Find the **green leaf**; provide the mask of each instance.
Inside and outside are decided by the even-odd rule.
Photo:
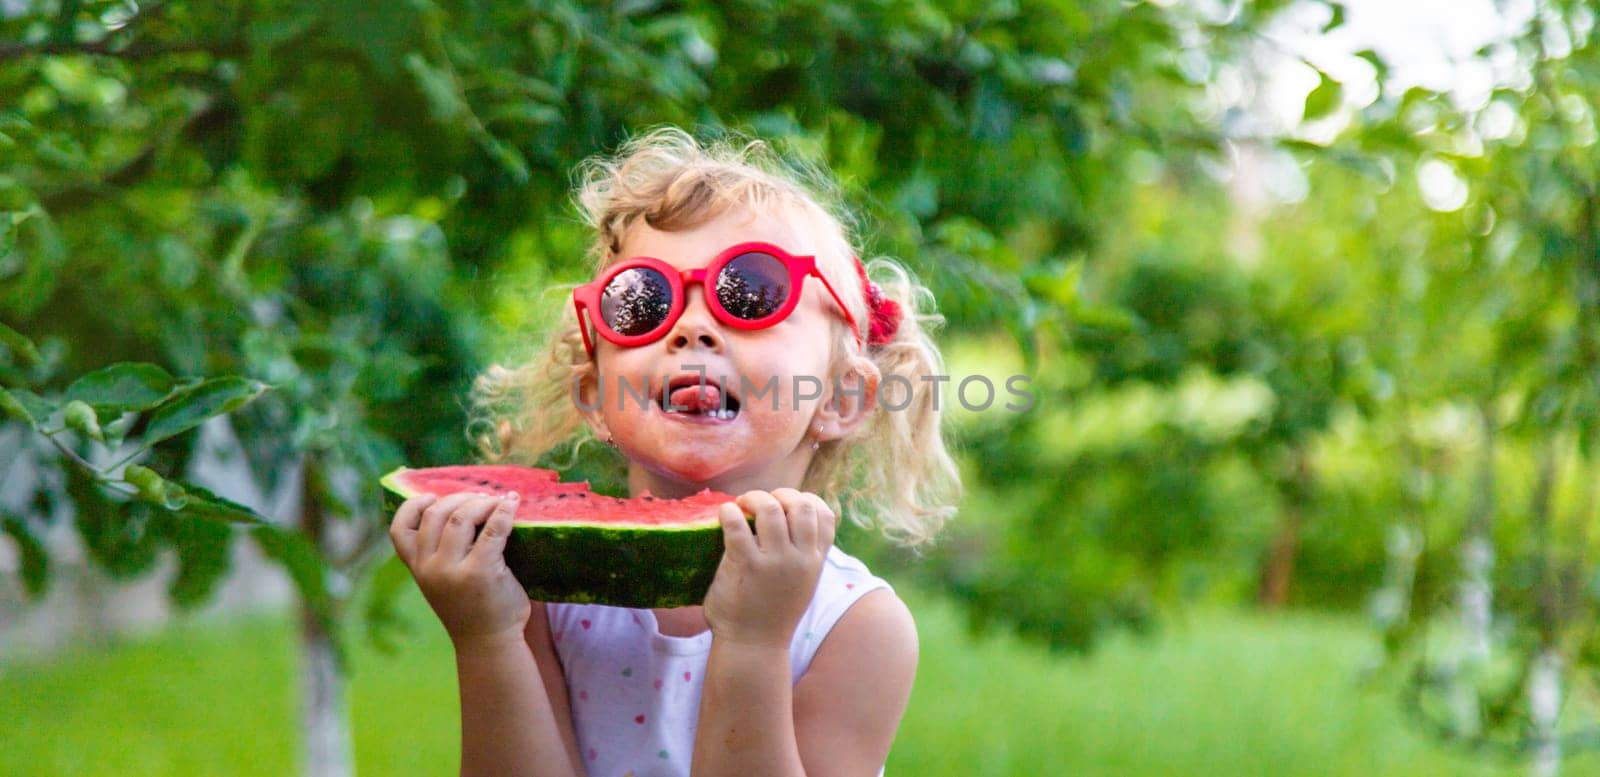
[[[1067,264],[1055,264],[1044,269],[1026,273],[1023,278],[1024,287],[1034,296],[1070,308],[1078,303],[1083,264],[1080,260]]]
[[[107,497],[99,480],[76,466],[65,467],[67,490],[73,504],[74,520],[88,556],[113,579],[128,579],[149,570],[157,562],[158,536],[152,524],[152,505],[142,501],[116,501]]]
[[[1332,15],[1330,19],[1320,31],[1325,34],[1341,26],[1345,23],[1346,10],[1343,3],[1333,2],[1327,3],[1332,11]]]
[[[447,123],[468,112],[468,106],[461,97],[453,77],[449,72],[434,67],[418,53],[410,53],[404,60],[405,67],[412,72],[436,120]]]
[[[202,487],[188,483],[183,483],[189,500],[184,511],[214,520],[232,523],[273,526],[269,520],[248,507],[220,496]]]
[[[35,205],[24,211],[0,211],[0,279],[9,279],[20,274],[16,261],[20,234],[20,225],[30,218],[44,212]],[[0,148],[15,146],[15,141],[0,132]]]
[[[125,363],[111,365],[83,376],[69,386],[63,397],[69,401],[82,401],[101,411],[141,411],[156,406],[171,395],[182,384],[154,363]]]
[[[20,420],[26,420],[36,426],[45,422],[55,413],[57,406],[28,390],[19,388],[12,388],[4,390],[15,403],[6,403],[8,413],[15,413],[15,406],[20,406],[27,417]]]
[[[1342,96],[1342,84],[1319,70],[1320,84],[1308,94],[1305,101],[1303,116],[1303,121],[1311,121],[1330,115],[1339,107]]]
[[[192,608],[203,603],[229,568],[231,559],[230,548],[233,531],[231,525],[197,518],[191,510],[186,509],[166,514],[165,520],[169,524],[164,532],[178,557],[178,568],[168,587],[169,596],[176,605],[183,608]]]
[[[236,377],[226,377],[207,381],[174,397],[161,405],[153,414],[142,441],[148,446],[194,428],[213,416],[228,414],[258,397],[268,389],[264,384]]]
[[[1287,150],[1311,153],[1318,153],[1327,151],[1327,147],[1319,144],[1304,140],[1291,138],[1284,138],[1277,141],[1279,147]]]
[[[1074,307],[1073,318],[1078,325],[1116,332],[1125,332],[1132,331],[1136,324],[1136,316],[1125,308],[1113,305],[1084,303]]]
[[[1381,86],[1382,81],[1387,79],[1389,72],[1389,66],[1375,50],[1369,48],[1356,52],[1355,56],[1368,62],[1375,70]]]
[[[498,163],[502,170],[508,174],[519,184],[526,183],[530,175],[528,163],[521,153],[511,146],[486,131],[482,132],[474,132],[473,136],[490,156]]]
[[[30,339],[5,324],[0,323],[0,345],[4,345],[12,355],[12,358],[22,365],[30,367],[38,364],[41,359],[39,351]]]
[[[552,106],[528,102],[523,102],[497,106],[486,111],[483,116],[484,123],[489,123],[505,121],[539,126],[560,123],[563,119],[561,111]]]
[[[0,415],[33,425],[35,422],[28,410],[9,390],[0,387]]]
[[[37,599],[44,593],[48,585],[49,563],[48,556],[42,544],[29,530],[27,526],[21,518],[8,514],[2,514],[0,518],[0,526],[16,543],[20,559],[20,574],[24,587],[30,598]]]
[[[409,624],[401,614],[398,604],[399,598],[411,582],[412,578],[410,571],[398,556],[390,556],[374,571],[369,586],[364,610],[365,629],[369,642],[382,653],[390,655],[396,653],[401,644],[398,638],[404,636],[408,629]]]

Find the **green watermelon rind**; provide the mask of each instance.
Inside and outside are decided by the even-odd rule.
[[[721,527],[682,530],[622,529],[524,524],[515,526],[507,542],[506,561],[533,600],[648,608],[667,608],[702,604],[724,551]]]
[[[505,551],[507,565],[533,601],[580,603],[639,608],[669,608],[702,604],[725,549],[720,521],[714,516],[698,521],[668,525],[579,522],[534,522],[519,520],[514,526]],[[386,491],[385,503],[391,515],[403,500],[417,494],[401,483],[401,476],[410,469],[401,467],[380,480]]]

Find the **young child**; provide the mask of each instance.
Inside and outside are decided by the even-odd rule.
[[[629,492],[676,498],[710,488],[738,497],[720,512],[726,551],[702,606],[658,610],[530,602],[502,560],[516,499],[467,494],[408,500],[393,517],[391,539],[454,642],[461,695],[463,775],[880,775],[912,688],[918,652],[914,621],[888,584],[832,543],[840,514],[907,547],[933,539],[960,496],[959,477],[942,440],[936,388],[943,362],[925,328],[939,317],[923,310],[930,296],[893,262],[873,261],[884,282],[871,282],[840,218],[820,203],[829,189],[815,172],[793,172],[760,144],[701,143],[671,128],[635,138],[613,156],[583,166],[578,200],[594,232],[595,280],[574,290],[571,310],[540,363],[484,375],[476,398],[499,430],[485,451],[529,462],[585,430],[626,456]]]

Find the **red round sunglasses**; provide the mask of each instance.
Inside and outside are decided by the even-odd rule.
[[[832,296],[860,346],[861,336],[851,312],[817,267],[814,255],[796,256],[775,245],[763,242],[743,242],[721,251],[702,268],[681,271],[662,260],[644,256],[627,259],[606,268],[597,279],[574,290],[574,303],[585,347],[592,358],[595,351],[585,317],[600,336],[621,347],[636,347],[653,342],[669,331],[685,310],[687,285],[699,282],[707,292],[705,301],[712,315],[723,324],[740,330],[757,330],[770,327],[786,319],[798,305],[806,276],[815,276]]]

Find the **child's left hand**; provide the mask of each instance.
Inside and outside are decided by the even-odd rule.
[[[795,628],[811,602],[826,554],[833,544],[838,519],[820,496],[783,487],[770,492],[754,490],[737,497],[736,504],[724,504],[719,511],[726,549],[703,605],[703,613],[714,637],[755,646],[789,648]],[[755,533],[750,527],[744,513],[755,514]]]

